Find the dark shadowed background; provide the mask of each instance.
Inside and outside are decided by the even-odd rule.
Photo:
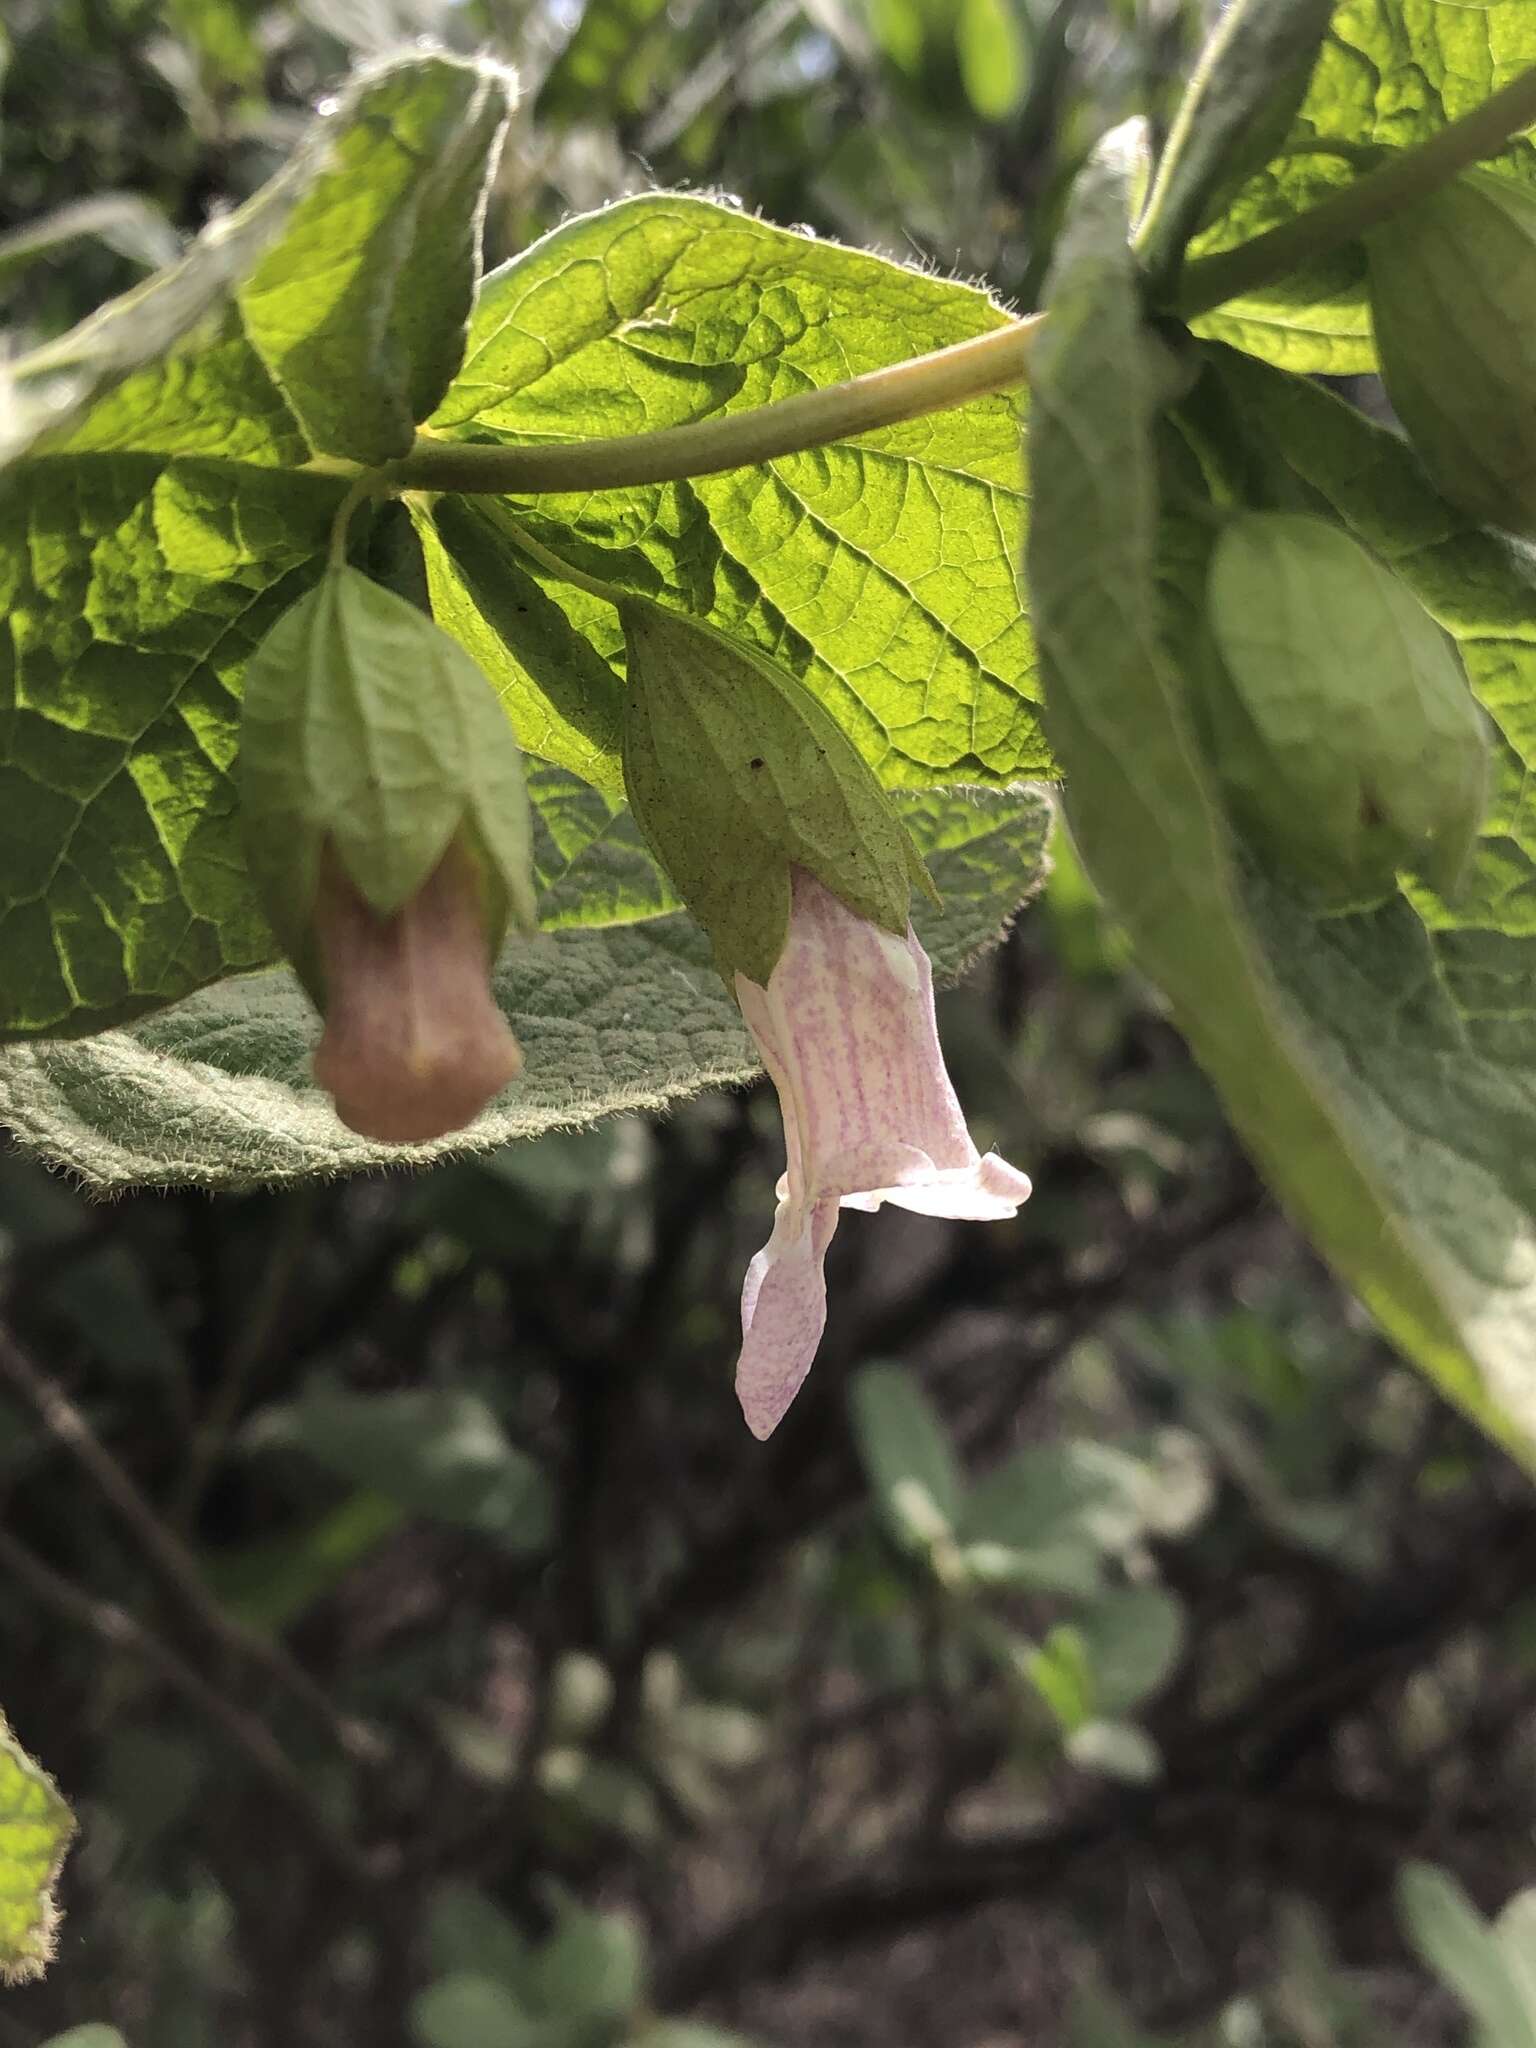
[[[0,1993],[0,2048],[99,2022],[137,2048],[595,2048],[599,2042],[996,2045],[1075,2033],[1090,2048],[1158,2033],[1236,2044],[1463,2040],[1466,2021],[1410,1954],[1391,1895],[1406,1860],[1444,1864],[1488,1911],[1531,1880],[1536,1812],[1536,1506],[1520,1473],[1404,1369],[1262,1194],[1209,1092],[1061,846],[1050,885],[940,1013],[974,1135],[1030,1170],[1038,1192],[1016,1224],[965,1228],[890,1212],[846,1220],[832,1249],[829,1334],[806,1391],[767,1448],[748,1437],[730,1391],[742,1269],[765,1234],[784,1153],[775,1100],[764,1088],[545,1139],[471,1163],[280,1193],[143,1195],[95,1205],[15,1150],[0,1160],[0,1701],[78,1811],[59,1957],[44,1984]],[[0,37],[0,317],[18,347],[77,320],[266,178],[351,62],[422,36],[505,54],[527,88],[486,225],[492,263],[575,211],[655,183],[729,193],[750,209],[1034,301],[1064,183],[1097,133],[1139,106],[1166,114],[1202,23],[1180,0],[313,0],[6,0]]]

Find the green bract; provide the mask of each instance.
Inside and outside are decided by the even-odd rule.
[[[521,755],[496,695],[471,658],[418,608],[349,567],[332,569],[277,622],[248,662],[238,774],[248,863],[268,918],[312,994],[321,998],[323,977],[313,929],[323,847],[327,844],[366,903],[382,918],[399,909],[422,888],[457,838],[475,861],[489,942],[498,947],[510,917],[534,925],[530,824]]]
[[[1509,179],[1477,171],[1466,173],[1375,230],[1368,240],[1370,291],[1382,372],[1391,399],[1436,483],[1462,508],[1483,522],[1523,533],[1536,533],[1536,192]]]
[[[1257,840],[1273,849],[1324,901],[1344,905],[1379,899],[1391,891],[1398,868],[1419,868],[1442,892],[1454,887],[1485,807],[1488,768],[1486,729],[1451,643],[1397,578],[1342,530],[1317,517],[1250,511],[1227,524],[1212,554],[1207,591],[1210,658],[1197,662],[1206,728],[1214,760],[1238,815]]]
[[[718,968],[729,984],[736,972],[765,985],[785,943],[789,920],[791,863],[808,869],[861,915],[899,935],[907,929],[911,884],[927,875],[890,800],[842,728],[807,690],[770,660],[706,626],[638,600],[620,606],[628,650],[623,745],[626,790],[638,823],[686,904],[710,935]]]

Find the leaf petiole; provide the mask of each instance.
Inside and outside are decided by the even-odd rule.
[[[387,472],[396,487],[420,490],[512,494],[599,490],[666,482],[754,466],[1021,386],[1027,381],[1029,356],[1042,316],[1034,315],[942,350],[736,414],[638,434],[538,446],[447,442],[426,436]]]

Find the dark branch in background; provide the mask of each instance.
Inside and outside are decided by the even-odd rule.
[[[377,1759],[378,1739],[359,1724],[345,1719],[313,1678],[276,1642],[264,1638],[229,1616],[209,1591],[191,1555],[57,1383],[34,1362],[8,1332],[0,1326],[0,1376],[28,1404],[54,1440],[88,1476],[135,1541],[162,1594],[217,1649],[276,1683],[352,1762]]]
[[[1428,1580],[1414,1577],[1389,1594],[1377,1589],[1254,1707],[1219,1722],[1185,1726],[1168,1752],[1160,1785],[1100,1796],[1086,1814],[1048,1827],[936,1844],[925,1836],[885,1863],[808,1883],[762,1904],[662,1961],[657,1973],[662,2006],[686,2008],[784,1974],[812,1955],[859,1943],[888,1940],[986,1903],[1065,1889],[1085,1859],[1207,1843],[1242,1817],[1278,1837],[1291,1827],[1332,1830],[1376,1864],[1384,1886],[1398,1862],[1428,1850],[1423,1806],[1297,1790],[1293,1774],[1350,1714],[1363,1710],[1383,1684],[1406,1675],[1459,1629],[1504,1612],[1536,1579],[1536,1513],[1526,1509],[1502,1517],[1460,1564]]]
[[[39,1603],[74,1627],[86,1630],[110,1648],[138,1658],[196,1711],[281,1803],[313,1851],[332,1873],[354,1886],[372,1884],[372,1874],[358,1849],[336,1834],[315,1804],[304,1779],[261,1721],[218,1690],[122,1607],[94,1596],[53,1570],[4,1529],[0,1529],[0,1567]]]

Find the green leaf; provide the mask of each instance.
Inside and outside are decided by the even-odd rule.
[[[1082,1459],[1073,1443],[1024,1446],[974,1484],[964,1503],[960,1531],[968,1544],[998,1546],[1017,1560],[1020,1579],[1067,1592],[1086,1594],[1097,1590],[1101,1574],[1101,1546],[1095,1527],[1096,1512],[1116,1499],[1115,1489],[1104,1472]]]
[[[0,379],[0,462],[29,448],[217,455],[264,463],[300,463],[317,447],[376,461],[408,448],[414,423],[433,408],[457,365],[477,273],[478,195],[506,118],[506,81],[499,71],[432,55],[407,59],[359,75],[280,172],[243,207],[207,229],[180,262],[109,304],[69,333],[8,365]]]
[[[972,107],[983,120],[1001,122],[1018,109],[1028,87],[1028,53],[1023,22],[1016,0],[959,0],[955,24],[955,46],[961,78]]]
[[[249,89],[260,84],[264,62],[262,48],[238,0],[168,0],[165,11],[175,29],[190,43],[209,73],[210,82],[215,88],[231,85]]]
[[[1070,1737],[1092,1720],[1094,1709],[1093,1675],[1083,1637],[1072,1625],[1060,1624],[1051,1629],[1040,1646],[1026,1653],[1022,1667],[1066,1736]]]
[[[531,1992],[540,2012],[551,2017],[573,2017],[618,2020],[627,2018],[641,2000],[644,1968],[644,1946],[638,1927],[626,1914],[592,1912],[562,1890],[556,1889],[557,1920],[554,1932],[535,1954],[530,1975]]]
[[[460,834],[479,863],[491,946],[498,947],[510,915],[523,927],[532,927],[531,829],[522,758],[494,691],[461,645],[413,603],[347,565],[332,568],[281,617],[246,665],[238,776],[246,857],[272,927],[312,988],[324,985],[314,932],[323,850],[327,845],[365,900],[382,916],[396,911],[422,888]]]
[[[887,784],[997,783],[1049,768],[1035,713],[1032,648],[1014,582],[1024,507],[1015,397],[999,396],[757,467],[679,483],[517,500],[516,519],[538,544],[606,586],[692,613],[777,659],[822,699]],[[1007,317],[983,292],[763,223],[722,205],[678,195],[645,195],[563,226],[485,281],[463,367],[431,427],[439,433],[519,443],[626,433],[721,417],[994,329]],[[606,659],[618,653],[618,631],[604,607],[523,561]],[[552,698],[551,735],[573,724],[570,694],[528,669]],[[552,759],[583,774],[591,758],[548,747]],[[494,576],[484,537],[476,571],[482,589]]]
[[[1432,490],[1406,444],[1315,388],[1228,357],[1216,366],[1273,475],[1313,492],[1394,569],[1458,645],[1470,682],[1499,734],[1492,808],[1453,902],[1416,888],[1368,917],[1316,920],[1258,877],[1247,884],[1246,907],[1351,1148],[1372,1180],[1372,1205],[1331,1229],[1320,1219],[1314,1175],[1290,1199],[1399,1342],[1452,1395],[1528,1458],[1536,1433],[1532,1330],[1536,1307],[1536,1116],[1526,1078],[1536,1057],[1536,928],[1526,907],[1536,873],[1536,829],[1526,799],[1536,751],[1529,710],[1536,701],[1536,653],[1530,638],[1536,575],[1528,550],[1470,525]],[[1412,1249],[1414,1280],[1408,1281],[1386,1249],[1394,1238]],[[1395,1018],[1392,1034],[1380,1031],[1384,1010]]]
[[[546,1747],[537,1764],[538,1787],[560,1810],[562,1822],[576,1821],[584,1834],[597,1829],[608,1835],[619,1834],[641,1844],[657,1843],[668,1833],[660,1803],[648,1777],[632,1767],[568,1746]]]
[[[710,2025],[662,2020],[646,2027],[632,2037],[632,2048],[760,2048],[760,2044],[745,2036]]]
[[[1095,1714],[1117,1719],[1140,1705],[1164,1683],[1178,1660],[1184,1637],[1184,1616],[1179,1601],[1158,1586],[1131,1586],[1114,1590],[1077,1614],[1077,1625],[1091,1669]]]
[[[128,2044],[117,2029],[104,2023],[89,2023],[55,2036],[41,2044],[41,2048],[128,2048]]]
[[[535,872],[539,890],[538,918],[541,931],[593,929],[639,923],[679,909],[679,899],[649,851],[627,806],[618,798],[595,789],[562,770],[531,761],[528,780],[535,807]]]
[[[0,666],[0,934],[9,967],[0,996],[0,1036],[77,1035],[127,1021],[273,954],[246,878],[229,774],[243,660],[269,625],[312,581],[343,486],[327,475],[278,473],[309,455],[300,415],[328,446],[360,442],[316,426],[306,376],[384,421],[383,375],[406,412],[421,408],[457,344],[450,303],[470,286],[462,247],[451,279],[421,265],[454,240],[427,232],[447,189],[403,182],[402,149],[470,95],[474,111],[501,85],[448,60],[425,59],[369,75],[295,164],[196,261],[218,271],[189,298],[174,275],[107,309],[97,342],[64,350],[89,369],[75,397],[100,400],[0,484],[0,593],[13,627]],[[709,616],[804,675],[891,782],[1002,781],[1044,757],[1030,701],[1030,648],[1012,585],[1022,497],[1012,402],[1001,398],[785,464],[658,491],[544,501],[530,519],[628,584]],[[994,326],[1004,317],[981,294],[779,231],[699,200],[638,201],[561,232],[491,285],[477,330],[476,361],[453,394],[462,426],[484,401],[484,432],[585,432],[738,406]],[[616,794],[619,621],[602,599],[522,567],[501,513],[440,503],[427,551],[433,600],[502,693],[525,745]],[[368,344],[344,316],[364,277],[444,314],[430,335],[393,320],[408,347],[382,367],[324,350]],[[328,273],[318,297],[297,292],[304,250],[326,222],[339,247],[375,247],[383,272]],[[299,214],[233,304],[219,304],[294,204]],[[518,333],[543,308],[554,339],[517,367]],[[163,361],[99,396],[191,322],[196,329]],[[302,296],[309,338],[281,325]],[[604,277],[600,318],[586,281]],[[561,918],[582,916],[568,889]]]
[[[0,1715],[0,1984],[22,1983],[40,1976],[53,1956],[58,1913],[52,1894],[75,1824],[69,1809],[51,1780],[17,1743]]]
[[[953,1530],[960,1516],[965,1484],[945,1427],[912,1375],[903,1367],[873,1365],[862,1368],[851,1383],[850,1400],[855,1444],[882,1512],[899,1542],[908,1543],[943,1528]]]
[[[271,957],[272,941],[251,897],[230,784],[241,668],[252,647],[314,574],[342,488],[336,481],[208,460],[94,455],[30,462],[0,482],[0,599],[11,626],[0,652],[0,941],[8,966],[0,992],[0,1037],[95,1030],[159,1006],[218,976],[259,965]]]
[[[1536,2041],[1536,2008],[1528,2004],[1492,1928],[1483,1920],[1454,1876],[1432,1865],[1412,1862],[1401,1871],[1396,1888],[1398,1909],[1409,1938],[1429,1966],[1456,1994],[1478,2023],[1482,2048],[1532,2048]]]
[[[1102,159],[1089,174],[1062,237],[1035,374],[1031,459],[1043,509],[1031,534],[1030,577],[1049,682],[1052,734],[1068,777],[1070,822],[1086,865],[1224,1096],[1234,1122],[1275,1187],[1393,1335],[1471,1413],[1529,1458],[1536,1455],[1530,1336],[1536,1275],[1529,1218],[1511,1197],[1536,1151],[1521,1137],[1525,1084],[1475,1057],[1481,1023],[1458,1024],[1431,963],[1429,935],[1403,900],[1368,918],[1316,919],[1286,891],[1242,870],[1161,634],[1154,429],[1161,409],[1161,361],[1138,324],[1135,281],[1125,246],[1128,171]],[[1361,449],[1342,420],[1329,452],[1353,489]],[[1476,983],[1484,1010],[1500,986],[1484,974]],[[1490,664],[1466,648],[1474,688]],[[1275,384],[1340,409],[1292,379]],[[1482,1374],[1467,1361],[1462,1337],[1475,1349]],[[1487,1035],[1509,1038],[1502,1015]]]
[[[314,171],[319,148],[313,141],[244,206],[208,227],[181,260],[100,309],[69,332],[0,367],[0,465],[35,446],[142,446],[140,431],[164,441],[178,435],[196,452],[239,453],[280,440],[287,413],[258,364],[253,377],[230,301],[232,290],[282,228]],[[256,429],[239,434],[240,447],[229,446],[242,398],[257,417]],[[79,424],[81,416],[100,403],[102,422]],[[198,417],[202,405],[212,403],[214,425]]]
[[[410,2032],[422,2048],[518,2048],[537,2039],[538,2031],[514,1996],[496,1979],[461,1972],[438,1979],[415,1997],[409,2011]]]
[[[537,1551],[547,1543],[551,1526],[551,1499],[547,1483],[531,1459],[508,1442],[494,1413],[480,1396],[466,1389],[431,1388],[362,1394],[315,1378],[291,1406],[263,1410],[246,1440],[263,1448],[290,1445],[354,1484],[370,1488],[409,1510],[475,1529],[519,1551]]]
[[[428,1910],[426,1935],[431,1967],[440,1976],[463,1974],[493,1979],[517,1996],[525,1986],[530,1959],[529,1943],[502,1910],[485,1893],[469,1883],[447,1879],[434,1888]]]
[[[1506,1965],[1531,2024],[1532,2032],[1536,2036],[1536,1887],[1523,1891],[1509,1900],[1497,1918],[1495,1931]]]
[[[622,687],[618,676],[588,634],[616,624],[609,607],[567,587],[548,593],[502,533],[500,509],[475,500],[444,497],[431,507],[411,504],[423,550],[433,616],[469,650],[497,689],[525,752],[564,766],[586,782],[622,798],[624,790],[621,753]]]
[[[1290,134],[1275,159],[1239,192],[1225,215],[1190,246],[1194,257],[1235,246],[1328,199],[1386,151],[1410,148],[1474,107],[1536,61],[1536,13],[1525,0],[1479,0],[1477,5],[1440,4],[1440,0],[1342,0]],[[1196,332],[1224,341],[1292,372],[1346,374],[1376,368],[1365,289],[1363,254],[1355,247],[1264,291],[1228,303],[1194,323]],[[1536,139],[1526,136],[1512,141],[1495,166],[1527,182],[1536,180]]]
[[[1304,96],[1334,5],[1334,0],[1233,0],[1216,22],[1178,108],[1135,239],[1144,265],[1155,279],[1176,268],[1186,243],[1222,195],[1264,165],[1286,138]]]
[[[349,1573],[398,1529],[404,1514],[398,1502],[367,1488],[359,1488],[299,1532],[230,1549],[223,1547],[200,1562],[223,1607],[255,1629],[274,1635],[282,1633],[333,1592]]]
[[[240,290],[239,303],[248,338],[295,415],[312,451],[377,464],[409,451],[416,423],[433,411],[458,366],[479,272],[479,229],[485,191],[499,153],[514,90],[511,74],[490,65],[437,56],[382,70],[358,92],[356,116],[336,133],[325,170],[296,208],[279,243],[270,250]]]
[[[539,859],[556,928],[504,952],[498,975],[499,996],[526,1053],[524,1076],[469,1131],[435,1146],[391,1149],[345,1132],[307,1073],[318,1021],[292,975],[283,971],[226,981],[137,1026],[79,1043],[47,1042],[0,1051],[0,1120],[24,1143],[103,1188],[145,1184],[239,1186],[484,1149],[624,1108],[656,1107],[708,1086],[748,1078],[757,1064],[736,1009],[710,963],[708,941],[691,919],[676,913],[622,811],[559,777],[560,801],[544,809],[564,847],[550,852],[542,829]],[[897,804],[946,899],[943,911],[919,899],[913,921],[942,978],[953,978],[987,944],[1039,878],[1049,811],[1038,792],[901,794]],[[652,898],[638,900],[648,874]],[[548,803],[535,775],[535,800]]]
[[[694,620],[684,620],[658,606],[631,600],[620,609],[626,637],[625,784],[632,812],[689,909],[710,934],[716,962],[727,982],[738,972],[765,988],[788,939],[793,863],[814,875],[858,914],[900,937],[906,932],[913,882],[923,876],[906,830],[862,756],[820,703],[775,662]]]

